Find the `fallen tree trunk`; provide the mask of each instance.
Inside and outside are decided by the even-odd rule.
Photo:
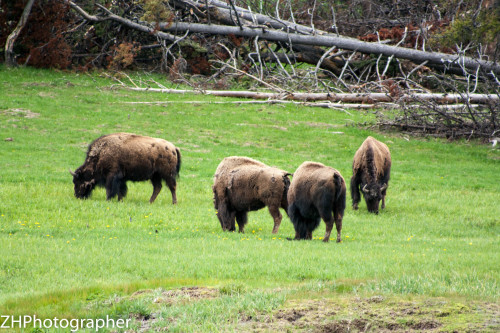
[[[392,103],[400,101],[406,101],[410,102],[419,101],[433,101],[440,104],[449,104],[465,102],[471,103],[482,104],[498,101],[500,97],[496,95],[480,94],[472,94],[468,95],[454,94],[435,94],[427,93],[403,95],[398,97],[393,97],[388,94],[382,93],[368,93],[364,94],[358,93],[344,93],[340,94],[320,93],[273,93],[245,91],[229,91],[207,90],[186,90],[170,89],[127,87],[135,91],[146,91],[166,93],[188,94],[188,93],[209,95],[225,97],[250,98],[255,99],[283,100],[304,101],[324,101],[348,103]]]
[[[247,9],[236,6],[231,6],[224,2],[216,0],[208,0],[209,7],[214,6],[211,8],[217,8],[218,12],[226,18],[230,15],[234,15],[234,10],[236,10],[239,17],[250,22],[261,25],[264,25],[270,28],[290,32],[296,32],[300,34],[309,35],[317,33],[320,34],[326,34],[326,32],[285,20],[281,20],[258,13],[254,13]],[[188,2],[201,10],[206,8],[204,1],[172,0],[175,3],[184,2]]]
[[[470,58],[460,55],[453,55],[436,52],[428,52],[377,43],[364,42],[353,38],[317,35],[302,35],[266,29],[268,27],[247,27],[243,26],[239,27],[222,25],[213,25],[194,23],[186,23],[178,22],[176,23],[158,23],[157,25],[162,31],[171,32],[183,32],[188,31],[194,33],[203,33],[219,35],[226,35],[233,34],[237,36],[252,37],[257,37],[272,41],[330,47],[335,46],[339,48],[369,54],[381,54],[387,56],[392,56],[403,59],[407,59],[417,63],[423,63],[463,68],[475,71],[481,69],[487,73],[500,74],[500,65],[493,62]]]
[[[350,38],[332,34],[293,22],[278,19],[258,13],[254,13],[247,9],[236,6],[232,7],[226,3],[218,0],[208,0],[208,12],[206,8],[205,0],[170,0],[174,3],[189,3],[189,5],[195,7],[200,11],[204,11],[212,14],[216,20],[224,24],[235,25],[234,15],[234,10],[236,10],[239,18],[248,22],[247,26],[255,24],[289,33],[293,32],[304,35],[315,35],[324,37],[341,38],[344,44],[335,43],[319,44],[313,43],[308,45],[326,46],[330,46],[334,45],[342,49],[371,54],[381,54],[398,58],[411,60],[419,64],[423,63],[427,61],[427,65],[436,69],[442,72],[449,72],[453,74],[464,75],[464,68],[475,70],[481,66],[488,73],[499,74],[500,65],[493,62],[479,60],[464,56],[439,53],[427,52],[394,46],[365,42]],[[309,56],[308,58],[303,59],[305,63],[310,60]],[[345,46],[345,43],[352,44],[352,47]],[[381,45],[381,48],[374,47],[373,45]],[[360,43],[351,43],[348,41],[355,41]],[[400,50],[396,53],[393,48]],[[300,46],[292,44],[294,48]],[[295,42],[290,39],[290,43]]]
[[[218,35],[227,35],[232,34],[237,36],[252,37],[258,37],[262,39],[290,44],[299,44],[332,47],[369,54],[379,54],[403,59],[407,59],[419,64],[424,63],[428,65],[444,66],[446,68],[461,68],[473,71],[481,69],[488,74],[500,75],[500,65],[494,62],[471,58],[460,55],[453,55],[435,52],[428,52],[377,43],[366,42],[351,38],[331,35],[327,34],[303,35],[296,33],[289,33],[290,29],[284,31],[270,30],[267,25],[257,27],[247,26],[234,26],[178,22],[174,23],[151,23],[151,25],[159,28],[163,33],[152,28],[145,23],[137,23],[109,12],[106,8],[98,6],[108,14],[104,17],[90,15],[72,1],[65,0],[75,10],[88,20],[98,22],[105,20],[113,20],[130,28],[149,33],[154,34],[163,39],[174,41],[179,38],[164,32],[179,33],[188,31],[192,33],[204,33]]]
[[[305,102],[282,100],[252,100],[246,101],[241,100],[237,101],[163,101],[141,102],[118,102],[124,104],[160,105],[177,104],[193,104],[197,105],[204,104],[239,104],[237,105],[245,104],[291,104],[310,107],[315,107],[337,109],[375,109],[379,108],[390,109],[396,109],[400,107],[400,105],[395,103],[377,103],[371,104],[349,103],[316,102]],[[462,110],[467,107],[475,109],[482,106],[479,104],[471,104],[467,105],[463,104],[454,104],[450,105],[437,105],[435,109],[440,109],[449,111],[456,110]],[[413,104],[407,104],[405,108],[421,108],[421,105]]]

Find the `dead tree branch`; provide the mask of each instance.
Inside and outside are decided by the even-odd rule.
[[[111,20],[121,24],[132,29],[146,33],[154,35],[162,39],[167,40],[174,42],[178,39],[175,35],[159,31],[144,24],[137,23],[130,20],[114,14],[101,5],[97,4],[96,5],[108,14],[104,16],[91,15],[79,6],[72,1],[66,0],[62,0],[67,3],[76,11],[83,17],[87,20],[92,22],[97,23],[108,20]]]
[[[5,63],[7,67],[12,67],[17,65],[15,58],[14,51],[13,53],[14,44],[21,31],[24,27],[27,21],[31,11],[32,5],[33,7],[34,0],[28,0],[27,4],[26,4],[20,19],[16,27],[7,38],[5,46]]]

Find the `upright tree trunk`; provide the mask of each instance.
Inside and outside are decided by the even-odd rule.
[[[19,35],[21,31],[24,27],[28,19],[28,17],[31,11],[32,6],[35,0],[28,0],[22,14],[20,19],[16,27],[8,37],[6,41],[5,48],[5,64],[9,67],[13,67],[17,65],[14,54],[13,50],[15,42]]]

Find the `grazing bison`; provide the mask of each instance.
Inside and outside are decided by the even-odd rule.
[[[127,190],[126,181],[140,181],[151,180],[154,188],[150,203],[154,202],[162,187],[163,178],[171,191],[173,204],[177,203],[176,194],[176,177],[178,177],[181,165],[181,157],[180,150],[166,140],[125,133],[115,133],[98,138],[90,144],[84,164],[73,172],[69,171],[73,176],[75,196],[83,199],[89,197],[95,186],[105,186],[108,201],[118,194],[118,201],[126,196]]]
[[[219,165],[214,176],[214,184],[212,188],[214,195],[214,205],[219,220],[223,230],[235,231],[235,219],[238,224],[239,232],[243,233],[249,211],[255,211],[267,206],[271,215],[274,220],[274,225],[272,233],[277,233],[282,219],[279,208],[287,209],[287,194],[290,184],[289,173],[274,167],[270,167],[256,160],[246,157],[231,156],[224,159]]]
[[[369,136],[363,143],[360,148],[356,151],[353,162],[353,175],[351,179],[351,193],[353,205],[353,209],[357,211],[360,198],[360,188],[367,204],[368,211],[378,214],[380,199],[382,203],[381,209],[385,209],[385,198],[389,180],[390,178],[391,158],[390,152],[387,145]]]
[[[288,214],[294,226],[296,233],[295,239],[312,239],[312,232],[318,227],[321,218],[325,221],[326,227],[326,232],[323,241],[328,243],[334,222],[337,230],[337,242],[341,242],[341,237],[342,221],[345,208],[346,196],[346,187],[344,179],[338,171],[333,168],[314,162],[305,162],[294,172],[288,195]]]

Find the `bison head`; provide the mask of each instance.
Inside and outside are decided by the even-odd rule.
[[[70,173],[73,177],[74,188],[75,194],[74,192],[75,197],[81,199],[85,199],[89,197],[91,193],[95,186],[95,180],[91,178],[91,176],[84,173],[79,170],[72,172],[70,169]]]
[[[382,193],[387,187],[387,183],[381,186],[377,183],[372,183],[370,184],[365,184],[362,189],[363,194],[367,205],[368,211],[373,213],[378,214],[380,201],[382,198]]]

